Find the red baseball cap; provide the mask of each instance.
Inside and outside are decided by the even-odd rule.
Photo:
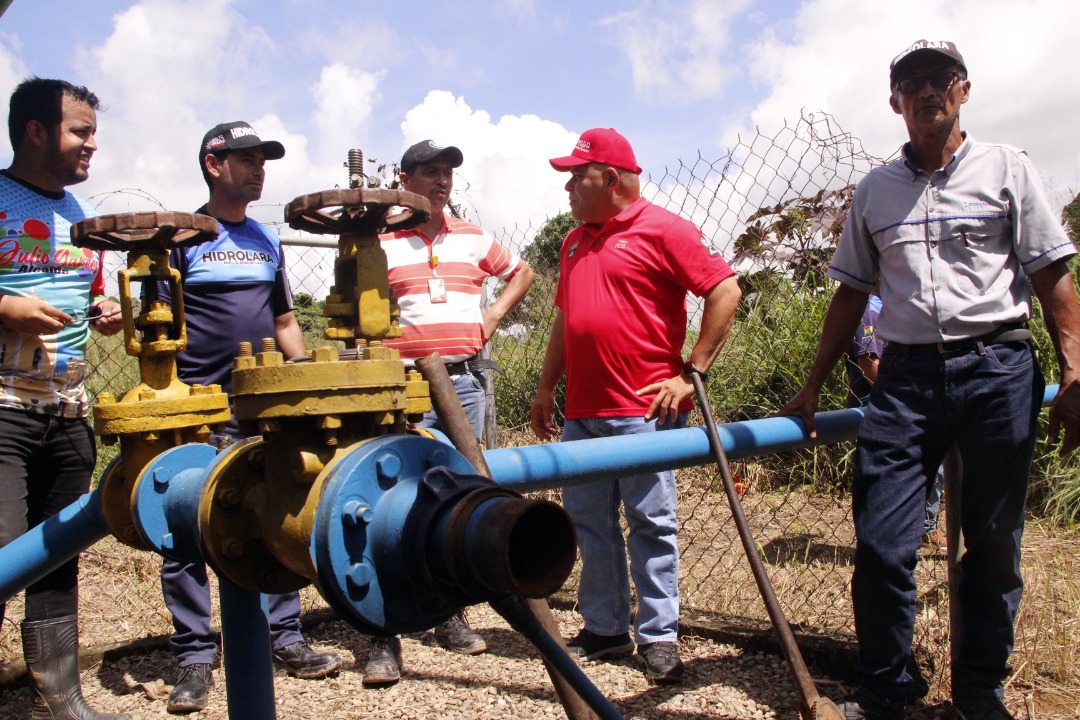
[[[556,170],[562,172],[570,171],[574,167],[594,162],[613,166],[640,174],[641,170],[637,163],[629,141],[615,130],[610,128],[594,128],[584,132],[579,138],[571,155],[549,160],[551,166]]]

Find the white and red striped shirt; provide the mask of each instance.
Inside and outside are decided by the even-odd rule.
[[[445,362],[457,362],[475,355],[484,345],[481,302],[483,282],[491,276],[508,282],[522,265],[521,259],[497,241],[492,234],[474,224],[444,214],[444,229],[434,238],[429,238],[416,228],[381,235],[380,240],[388,260],[389,286],[400,307],[401,338],[387,339],[385,344],[398,348],[403,361],[411,367],[413,360],[437,351]],[[433,288],[445,291],[445,302],[432,302]]]

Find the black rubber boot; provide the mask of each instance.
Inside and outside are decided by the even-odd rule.
[[[73,615],[52,619],[21,622],[23,649],[31,690],[31,720],[130,720],[130,714],[99,713],[89,707],[82,696],[78,663],[78,634],[77,617]]]

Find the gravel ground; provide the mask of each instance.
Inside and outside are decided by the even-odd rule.
[[[537,652],[486,605],[470,609],[470,622],[487,638],[489,652],[469,658],[448,652],[436,645],[430,633],[410,634],[403,639],[404,677],[396,686],[377,690],[362,687],[359,667],[348,667],[335,677],[323,680],[298,680],[279,673],[275,679],[277,718],[301,720],[337,720],[347,718],[565,718]],[[739,718],[798,718],[798,701],[785,662],[769,653],[743,651],[733,646],[692,637],[680,640],[680,650],[688,669],[684,681],[675,687],[648,684],[634,659],[583,664],[585,673],[628,719]],[[84,693],[97,710],[129,712],[137,719],[166,718],[166,697],[177,672],[175,662],[167,649],[132,653],[91,667],[83,674]],[[369,641],[342,621],[321,622],[305,634],[315,648],[336,650],[350,660],[365,659]],[[217,684],[207,710],[188,716],[196,720],[224,720],[228,718],[223,669],[214,671]],[[28,690],[24,687],[0,693],[0,720],[25,719]],[[573,636],[581,622],[576,612],[555,611],[565,637]],[[839,688],[822,686],[823,695]]]

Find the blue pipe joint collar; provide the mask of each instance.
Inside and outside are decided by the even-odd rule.
[[[457,474],[441,466],[426,471],[419,482],[417,500],[406,519],[404,535],[408,542],[413,571],[427,584],[442,591],[457,607],[487,600],[485,589],[462,565],[458,551],[468,518],[484,501],[497,497],[521,497],[512,491],[501,489],[489,480],[473,473]]]
[[[423,631],[450,617],[460,605],[441,589],[424,582],[414,569],[415,563],[405,536],[406,520],[416,501],[420,478],[431,468],[443,466],[456,473],[471,474],[474,467],[453,447],[428,438],[410,435],[383,436],[361,444],[331,470],[323,489],[311,535],[311,553],[324,597],[344,619],[363,632],[379,635]]]
[[[136,480],[132,500],[134,524],[151,550],[169,559],[182,562],[203,562],[198,524],[200,498],[209,468],[218,454],[216,448],[205,444],[185,444],[168,450],[155,457]]]
[[[406,520],[405,537],[410,544],[416,573],[462,605],[488,601],[509,595],[537,598],[547,597],[561,587],[571,571],[576,557],[576,539],[570,518],[558,504],[539,500],[528,500],[482,476],[457,474],[443,467],[435,467],[425,473],[421,480],[416,503]]]

